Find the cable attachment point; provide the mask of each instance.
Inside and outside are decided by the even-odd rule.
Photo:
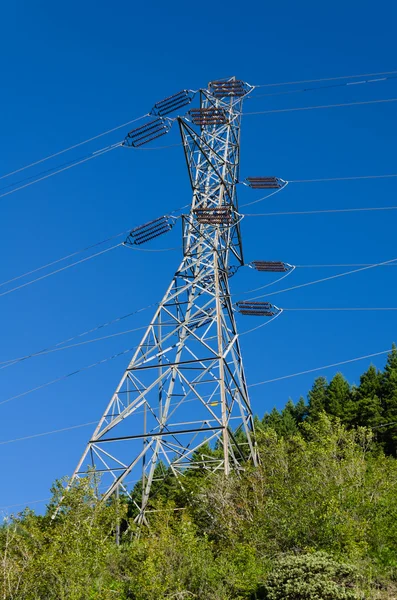
[[[162,117],[170,113],[174,112],[187,105],[191,103],[191,102],[195,96],[195,92],[191,90],[183,90],[178,93],[166,98],[161,101],[157,102],[151,110],[150,114]]]
[[[172,120],[159,117],[149,122],[144,125],[130,131],[125,138],[123,145],[130,147],[138,147],[150,142],[155,139],[160,137],[168,133],[172,125]]]
[[[213,97],[218,99],[228,97],[241,97],[248,93],[252,88],[248,84],[241,80],[232,79],[230,80],[221,80],[213,81],[209,82],[208,87],[209,91]]]
[[[230,278],[235,275],[241,266],[242,265],[230,265],[227,270],[227,274],[228,278]]]
[[[130,231],[123,245],[139,245],[149,241],[171,230],[175,223],[175,219],[166,215],[149,222],[140,226],[136,227]]]
[[[280,178],[271,176],[272,177],[247,177],[246,180],[248,182],[248,186],[254,189],[279,189],[285,186],[287,182]]]
[[[253,261],[248,265],[256,270],[262,272],[287,272],[294,268],[292,265],[279,261]]]
[[[275,316],[280,313],[280,309],[274,305],[268,302],[262,302],[252,301],[246,300],[248,301],[240,301],[236,303],[240,314],[244,315],[255,316],[266,316],[271,317]]]

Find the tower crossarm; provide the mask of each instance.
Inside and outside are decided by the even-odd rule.
[[[200,465],[207,471],[221,470],[227,475],[231,469],[242,470],[244,460],[257,461],[253,433],[253,422],[233,306],[229,286],[229,277],[235,267],[244,264],[242,249],[236,185],[239,179],[240,133],[242,102],[249,89],[246,83],[233,79],[212,83],[200,93],[200,106],[178,119],[192,190],[191,210],[183,216],[183,258],[154,315],[99,422],[75,471],[74,478],[87,474],[87,463],[102,473],[102,497],[107,498],[120,487],[129,494],[126,478],[131,472],[139,472],[142,485],[140,501],[134,495],[137,522],[145,523],[153,483],[161,474],[182,480],[186,469],[195,468],[195,458],[206,443],[208,459],[200,460]]]

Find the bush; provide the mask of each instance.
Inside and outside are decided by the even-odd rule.
[[[287,555],[281,556],[261,591],[256,597],[268,600],[357,600],[364,597],[358,591],[356,586],[357,580],[357,575],[354,569],[348,565],[339,563],[323,553],[315,553],[300,555]]]

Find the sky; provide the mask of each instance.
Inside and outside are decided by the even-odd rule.
[[[208,5],[180,2],[95,2],[35,3],[18,1],[1,5],[0,176],[147,113],[155,102],[182,89],[199,89],[213,79],[234,76],[254,85],[396,71],[396,43],[397,7],[391,0],[321,3],[312,1],[275,3],[222,1]],[[119,148],[36,184],[0,198],[0,283],[8,280],[189,203],[191,195],[183,152],[176,127],[166,136],[144,150]],[[15,512],[27,505],[42,511],[54,480],[72,473],[94,426],[70,427],[98,421],[130,358],[128,353],[62,380],[63,376],[137,345],[142,330],[40,356],[0,369],[0,512]],[[29,280],[24,278],[0,288],[0,362],[32,353],[160,300],[181,258],[181,231],[178,225],[167,236],[148,245],[147,249],[177,248],[164,252],[136,251],[121,247],[11,293],[1,294]],[[396,102],[242,116],[241,176],[274,175],[291,180],[390,174],[396,172]],[[277,320],[241,338],[247,381],[251,384],[386,350],[397,340],[397,311],[285,311]],[[383,262],[397,257],[395,211],[244,217],[242,229],[245,260],[281,260],[296,265]],[[397,178],[292,184],[265,202],[247,208],[247,213],[288,212],[396,205]],[[283,308],[397,307],[397,267],[380,267],[272,296],[272,302]],[[261,88],[245,104],[245,112],[252,112],[397,98],[397,78],[382,82],[295,92],[326,83]],[[261,415],[307,394],[316,375],[332,378],[338,367],[251,388],[251,401],[254,412]],[[20,181],[123,140],[128,126],[28,170],[0,180],[0,195],[28,182]],[[271,292],[341,273],[349,268],[297,268],[285,281],[275,284]],[[230,280],[232,292],[238,294],[273,281],[275,276],[243,268]],[[152,308],[82,339],[143,327],[151,320]],[[370,359],[339,367],[352,384],[370,364]],[[239,186],[239,203],[255,201],[264,194]],[[238,316],[240,332],[256,327],[258,319]],[[64,428],[64,432],[11,442],[15,439]],[[59,378],[57,382],[27,394],[23,393]],[[371,359],[381,369],[385,355]],[[295,93],[258,97],[283,90]],[[120,241],[116,240],[91,252],[98,251]]]

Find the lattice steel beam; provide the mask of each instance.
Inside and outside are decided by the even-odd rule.
[[[202,459],[208,471],[221,470],[227,475],[231,469],[241,469],[244,460],[257,461],[253,435],[253,421],[245,377],[234,311],[230,298],[229,277],[244,262],[242,249],[236,188],[239,173],[240,123],[244,93],[248,93],[250,86],[230,83],[224,86],[217,83],[200,92],[200,110],[207,114],[223,114],[225,119],[196,119],[196,124],[190,120],[190,113],[178,119],[193,195],[191,210],[183,219],[183,258],[138,347],[92,436],[74,473],[74,478],[82,476],[92,467],[102,471],[103,499],[107,498],[120,487],[128,493],[126,479],[132,471],[140,472],[142,480],[142,497],[139,506],[138,522],[145,523],[156,466],[161,460],[183,485],[184,472],[190,466],[197,450],[206,442],[222,448],[222,456]],[[244,448],[238,440],[238,431],[245,433]]]

